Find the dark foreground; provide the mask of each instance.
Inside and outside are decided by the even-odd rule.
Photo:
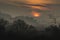
[[[10,40],[14,39],[15,40],[15,39],[18,40],[58,40],[59,39],[60,40],[60,33],[51,33],[53,34],[49,33],[40,33],[40,35],[37,31],[37,33],[12,33],[8,32],[10,33],[3,32],[5,33],[0,33],[0,39],[9,39],[7,40],[11,39]]]

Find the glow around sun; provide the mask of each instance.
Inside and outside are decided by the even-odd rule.
[[[32,16],[36,17],[40,17],[40,13],[36,12],[32,12]]]

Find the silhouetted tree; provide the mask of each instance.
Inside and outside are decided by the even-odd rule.
[[[34,26],[30,25],[28,25],[27,32],[36,32],[37,31]]]
[[[60,35],[60,27],[55,26],[57,25],[52,26],[54,25],[50,25],[49,27],[45,29],[45,32],[47,35],[44,36],[47,36],[49,37],[51,36],[51,38],[53,38],[58,39]],[[49,36],[48,35],[48,34],[51,35]]]
[[[18,19],[19,20],[15,20],[12,25],[12,30],[16,31],[17,32],[24,32],[33,31],[34,29],[34,27],[27,24],[22,20]]]
[[[0,32],[4,32],[5,31],[5,27],[7,23],[7,21],[3,19],[0,19]]]

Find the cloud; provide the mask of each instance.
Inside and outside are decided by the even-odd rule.
[[[1,2],[12,5],[17,6],[19,7],[24,6],[28,8],[35,9],[45,10],[49,10],[48,6],[45,5],[47,4],[58,4],[59,2],[59,0],[1,0],[0,1]],[[57,1],[57,3],[55,2]]]
[[[24,6],[32,9],[36,9],[45,10],[49,10],[49,9],[46,5],[38,4],[30,4],[19,2],[16,2],[12,3],[13,5],[18,6]]]
[[[19,3],[23,2],[21,3],[32,4],[60,4],[60,0],[0,0],[0,2],[6,2],[4,3],[8,2],[9,3],[10,2],[12,3],[17,2],[21,2]]]
[[[29,4],[60,4],[60,0],[10,0],[8,1],[19,2],[23,2]]]
[[[0,11],[4,13],[8,14],[12,16],[24,16],[22,15],[26,16],[24,15],[30,15],[31,11],[32,12],[31,8],[30,8],[23,6],[18,6],[10,4],[4,3],[0,3]]]
[[[27,0],[0,0],[0,11],[2,11],[3,13],[6,13],[12,15],[12,16],[24,16],[27,15],[27,16],[32,16],[30,15],[32,11],[39,12],[41,13],[41,17],[40,17],[41,23],[45,23],[48,22],[47,20],[49,19],[47,16],[48,16],[48,13],[51,13],[53,15],[57,14],[57,16],[60,15],[59,13],[60,13],[59,9],[60,10],[60,6],[56,6],[57,4],[59,4],[59,0],[40,0],[39,2],[38,1],[34,1],[34,0],[31,2],[31,0],[28,0],[28,1]],[[50,10],[50,12],[48,10],[49,8],[52,8],[53,9],[53,11]],[[48,4],[47,6],[46,4]],[[45,10],[47,10],[46,12]],[[42,22],[45,21],[45,22]],[[51,5],[50,4],[51,4]],[[56,5],[55,4],[56,4]],[[55,6],[54,6],[55,5]],[[43,11],[44,10],[44,11]],[[48,11],[48,12],[47,11]],[[53,13],[54,12],[54,13]]]

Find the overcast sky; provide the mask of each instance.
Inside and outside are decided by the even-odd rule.
[[[57,18],[57,22],[59,22],[60,19],[57,17],[60,16],[60,0],[0,0],[0,10],[3,14],[4,13],[11,15],[12,17],[19,16],[32,16],[31,12],[32,14],[32,11],[37,12],[39,12],[41,15],[39,19],[41,23],[48,23],[49,20],[48,15],[49,14],[51,14]],[[50,19],[50,21],[51,21],[51,20]]]

